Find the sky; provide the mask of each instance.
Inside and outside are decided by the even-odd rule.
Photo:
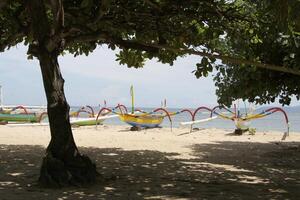
[[[195,64],[200,61],[198,56],[187,56],[183,58],[179,58],[172,66],[160,63],[155,60],[147,61],[143,69],[136,69],[128,68],[124,65],[120,65],[116,60],[115,52],[111,51],[104,46],[100,46],[89,56],[81,56],[75,57],[68,54],[60,57],[59,61],[62,73],[65,80],[65,92],[67,100],[71,106],[98,105],[102,105],[105,99],[109,107],[121,103],[128,106],[131,106],[130,85],[134,85],[135,101],[136,107],[160,107],[162,101],[166,98],[168,107],[175,108],[193,108],[205,105],[211,107],[217,104],[217,100],[212,75],[205,78],[197,79],[192,72],[195,68]],[[27,48],[22,45],[18,46],[0,54],[0,83],[3,89],[3,103],[6,105],[46,105],[46,102],[39,65],[37,60],[27,60],[26,52]],[[293,100],[291,105],[300,105],[297,101]]]

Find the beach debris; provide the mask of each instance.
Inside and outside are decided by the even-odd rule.
[[[141,127],[137,126],[132,126],[130,129],[130,131],[141,131],[143,129]]]

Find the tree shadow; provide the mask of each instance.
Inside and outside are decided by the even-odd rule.
[[[191,146],[193,159],[178,159],[176,153],[167,153],[155,151],[127,151],[116,148],[107,149],[95,148],[80,148],[81,152],[88,155],[94,160],[101,175],[101,179],[96,185],[86,188],[71,187],[60,189],[49,189],[41,188],[35,183],[38,177],[41,160],[45,150],[43,146],[15,145],[0,145],[0,199],[130,199],[297,199],[300,194],[300,149],[288,147],[288,142],[283,145],[272,143],[265,144],[257,143],[221,142],[212,144],[201,144]],[[289,145],[300,145],[297,143],[293,143]]]
[[[199,168],[205,168],[205,165],[211,169],[213,174],[217,176],[218,182],[225,185],[229,184],[227,189],[227,195],[231,193],[231,197],[246,199],[298,199],[300,195],[300,143],[296,142],[291,142],[277,143],[279,142],[267,143],[239,142],[221,142],[213,144],[192,145],[193,155],[200,158],[194,159],[189,161],[194,164]],[[250,196],[242,197],[243,193]]]

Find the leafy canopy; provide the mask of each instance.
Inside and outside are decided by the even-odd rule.
[[[278,70],[299,72],[299,15],[297,11],[299,7],[298,1],[268,0],[259,1],[241,0],[207,0],[203,1],[189,0],[137,0],[133,1],[115,0],[46,0],[37,1],[41,4],[39,12],[43,12],[48,20],[38,23],[33,16],[35,10],[29,11],[27,1],[15,0],[3,0],[0,4],[0,51],[3,51],[19,43],[24,42],[29,46],[28,57],[38,57],[37,45],[44,45],[50,53],[61,54],[66,51],[75,55],[88,54],[100,45],[106,45],[113,50],[119,48],[117,59],[121,64],[125,64],[129,67],[142,67],[146,59],[157,58],[160,62],[172,65],[176,58],[188,54],[196,54],[201,56],[194,72],[197,78],[206,76],[215,69],[215,80],[220,103],[230,104],[232,100],[239,98],[249,99],[261,103],[273,101],[279,96],[283,104],[289,104],[291,94],[299,98],[300,84],[296,75],[259,68],[253,65],[270,69],[274,67]]]
[[[300,70],[300,2],[295,0],[267,0],[263,1],[257,1],[257,3],[252,3],[252,1],[240,1],[240,4],[254,16],[255,21],[255,25],[250,28],[236,27],[238,31],[228,32],[226,39],[226,47],[228,47],[228,53],[234,53],[241,56],[249,60],[256,60],[257,62],[274,64],[280,66],[284,66],[294,70]],[[218,71],[214,79],[217,87],[217,93],[220,102],[228,104],[234,100],[239,98],[248,99],[252,102],[261,103],[259,104],[274,102],[279,96],[279,102],[284,105],[289,104],[293,95],[299,100],[300,96],[300,77],[296,75],[253,67],[246,65],[234,65],[227,63],[228,64],[217,67]]]

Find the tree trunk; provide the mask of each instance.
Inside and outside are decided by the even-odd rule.
[[[46,155],[43,159],[39,181],[43,186],[59,187],[71,184],[74,185],[84,185],[92,183],[96,180],[97,171],[95,166],[88,157],[80,154],[75,144],[69,119],[69,110],[70,108],[66,100],[64,93],[64,80],[60,72],[57,56],[55,53],[49,53],[46,48],[40,47],[38,59],[39,59],[47,101],[48,103],[47,108],[50,126],[51,136],[51,141],[46,151]]]
[[[84,185],[92,183],[96,180],[97,171],[95,166],[88,157],[80,154],[75,144],[69,119],[69,107],[64,94],[64,81],[61,75],[57,58],[63,47],[63,40],[61,33],[64,24],[63,15],[63,5],[61,0],[54,1],[50,1],[52,8],[53,20],[53,24],[49,22],[49,15],[47,12],[46,1],[42,0],[25,1],[30,19],[30,30],[34,40],[29,47],[28,53],[38,58],[40,64],[47,101],[47,108],[50,126],[51,136],[51,140],[42,163],[39,181],[43,186],[58,187],[69,185]]]

